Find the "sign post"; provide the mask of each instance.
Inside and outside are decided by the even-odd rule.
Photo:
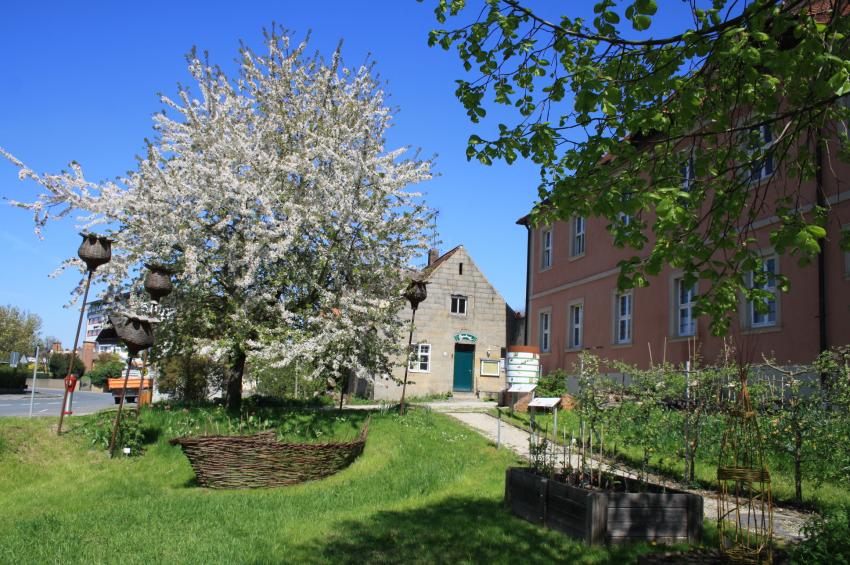
[[[33,414],[34,398],[36,387],[37,373],[39,361],[40,346],[37,345],[35,356],[35,360],[33,373],[31,394],[29,410],[29,417],[31,418]]]

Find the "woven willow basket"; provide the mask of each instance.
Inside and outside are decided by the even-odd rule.
[[[278,487],[327,477],[350,465],[363,451],[367,437],[369,421],[367,420],[356,440],[348,442],[316,443],[283,443],[276,440],[276,432],[269,431],[247,436],[206,436],[175,438],[169,442],[173,445],[180,445],[191,465],[201,486],[223,489],[258,488]]]

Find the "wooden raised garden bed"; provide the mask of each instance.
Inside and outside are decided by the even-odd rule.
[[[367,419],[357,439],[349,442],[315,443],[279,443],[273,430],[246,436],[206,436],[175,438],[169,442],[173,445],[180,445],[191,465],[201,486],[226,489],[276,487],[324,478],[338,472],[352,463],[362,452],[365,446],[369,422]]]
[[[699,495],[662,488],[656,485],[646,485],[646,489],[654,492],[615,492],[597,489],[591,490],[544,478],[525,468],[509,468],[506,472],[505,499],[513,513],[531,522],[562,532],[591,544],[608,543],[626,543],[640,541],[654,541],[664,543],[698,543],[702,538],[703,500]],[[635,491],[639,489],[637,482],[620,476],[620,483]]]

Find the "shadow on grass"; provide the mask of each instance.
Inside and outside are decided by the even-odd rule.
[[[633,563],[639,554],[648,550],[647,546],[617,547],[587,547],[577,540],[530,524],[514,517],[497,501],[472,498],[452,498],[422,508],[394,511],[382,511],[363,521],[350,520],[340,523],[336,529],[339,533],[329,538],[296,548],[298,561],[314,563],[356,564],[365,563],[600,563]]]

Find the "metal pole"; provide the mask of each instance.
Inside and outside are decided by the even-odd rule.
[[[33,373],[32,386],[30,403],[29,410],[29,416],[31,419],[33,412],[34,397],[36,386],[37,372],[38,368],[39,360],[40,347],[41,346],[37,345],[35,356],[34,370]]]
[[[405,369],[402,394],[400,404],[400,415],[404,415],[405,411],[405,398],[407,381],[410,362],[410,357],[412,342],[412,335],[413,333],[416,308],[412,308],[412,313],[409,332],[409,338],[407,351],[408,355],[405,364]]]
[[[74,343],[69,362],[68,372],[65,378],[70,377],[74,369],[74,363],[76,359],[76,352],[84,314],[90,286],[94,270],[89,270],[80,312]],[[69,393],[66,386],[60,410],[60,417],[57,431],[57,435],[61,434],[66,408],[66,404],[70,405],[68,399]],[[71,397],[74,395],[71,392]]]
[[[132,364],[133,357],[130,353],[128,356],[127,368],[124,379],[122,392],[116,417],[113,428],[109,449],[110,458],[114,456],[114,449],[118,430],[120,426],[120,421],[125,399],[129,376]]]

